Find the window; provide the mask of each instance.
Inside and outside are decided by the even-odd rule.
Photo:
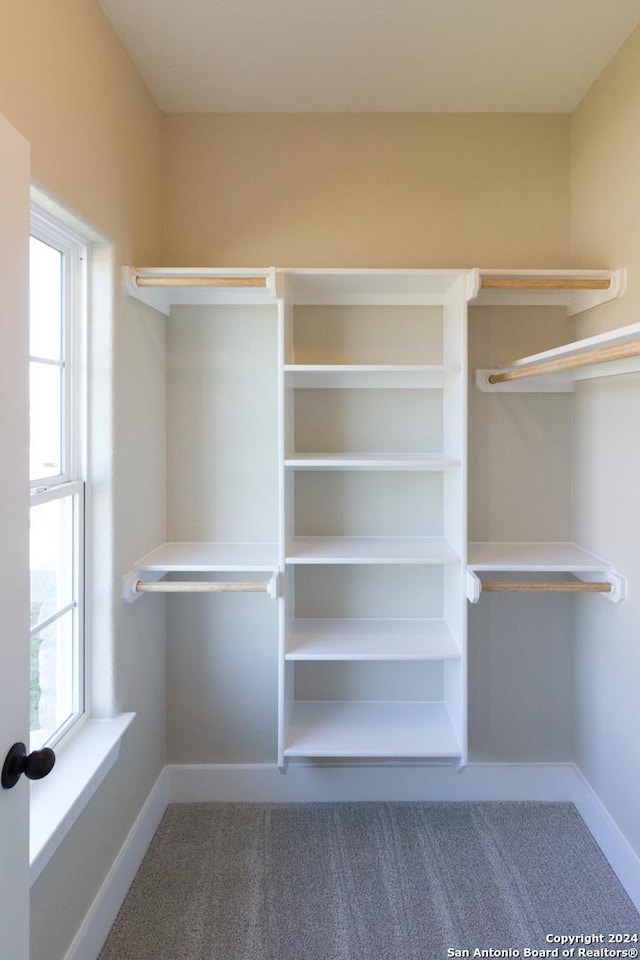
[[[82,349],[85,321],[85,283],[86,249],[82,242],[48,217],[34,211],[30,244],[30,347],[29,370],[30,394],[30,549],[31,749],[56,743],[84,712],[84,546],[85,534],[82,430],[84,402]]]

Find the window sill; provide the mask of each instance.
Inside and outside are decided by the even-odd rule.
[[[64,838],[87,805],[118,757],[122,737],[135,717],[136,713],[126,713],[111,719],[85,721],[76,733],[72,734],[59,752],[54,770],[48,778],[30,785],[30,884],[34,883]]]

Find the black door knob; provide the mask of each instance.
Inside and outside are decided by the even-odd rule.
[[[36,750],[27,755],[25,743],[17,742],[10,749],[3,766],[0,780],[2,788],[9,789],[15,786],[22,774],[32,780],[42,779],[50,773],[53,768],[56,759],[54,751],[49,748]]]

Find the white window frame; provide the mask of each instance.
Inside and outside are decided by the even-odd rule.
[[[86,434],[88,397],[86,377],[87,361],[87,284],[89,247],[85,240],[36,204],[32,204],[31,235],[59,251],[63,257],[62,300],[63,307],[61,361],[57,362],[30,355],[28,362],[52,363],[62,370],[62,415],[60,445],[61,462],[59,474],[50,477],[34,478],[30,481],[31,507],[70,497],[73,508],[73,602],[39,623],[30,632],[30,637],[74,609],[74,629],[73,662],[65,680],[71,683],[72,693],[71,713],[49,738],[37,745],[57,746],[86,716],[87,704],[86,674],[87,622],[85,607],[87,539],[87,500],[85,492],[87,438]]]
[[[78,449],[76,465],[85,481],[84,505],[85,511],[85,698],[84,713],[57,743],[55,768],[46,779],[30,782],[30,881],[33,885],[94,795],[117,760],[123,736],[135,719],[136,713],[120,713],[112,697],[100,692],[101,679],[91,675],[96,670],[95,661],[105,657],[104,648],[94,657],[93,644],[112,644],[111,626],[105,628],[101,617],[93,630],[91,559],[96,540],[101,543],[110,536],[103,511],[92,509],[91,458],[90,449],[92,428],[102,431],[107,413],[102,409],[104,393],[111,396],[113,371],[112,356],[113,293],[115,288],[114,251],[112,240],[63,206],[38,186],[32,185],[32,210],[38,231],[53,223],[59,236],[66,235],[68,241],[85,247],[88,255],[83,264],[84,278],[79,293],[84,319],[75,342],[75,370],[82,399],[75,407],[77,424],[85,449]],[[55,478],[49,478],[37,496],[47,496],[47,490],[55,491]],[[95,702],[93,684],[98,684],[99,717],[93,715]],[[102,353],[95,357],[96,340]],[[91,366],[92,360],[100,365],[94,370]],[[99,480],[104,486],[105,480],[102,472]],[[105,465],[101,459],[99,466],[104,471]],[[94,524],[100,525],[94,536]]]

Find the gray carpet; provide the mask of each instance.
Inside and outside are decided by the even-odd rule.
[[[98,960],[445,960],[450,950],[501,949],[545,948],[545,934],[640,933],[640,918],[572,805],[555,803],[345,803],[337,804],[244,804],[170,805]]]

